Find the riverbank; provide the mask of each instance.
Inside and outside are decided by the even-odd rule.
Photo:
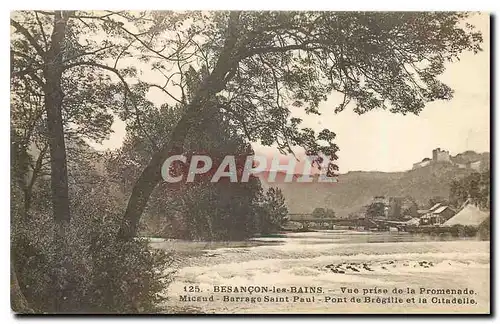
[[[244,241],[192,241],[175,239],[153,238],[145,238],[150,241],[150,245],[154,248],[163,250],[175,254],[177,258],[187,258],[198,257],[204,255],[210,255],[214,253],[214,251],[221,249],[232,249],[245,248],[266,245],[276,245],[281,244],[279,238],[285,236],[281,235],[269,236],[262,240],[256,239],[252,239]]]

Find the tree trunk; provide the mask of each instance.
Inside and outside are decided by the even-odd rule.
[[[61,86],[61,81],[63,69],[63,51],[62,46],[64,42],[68,17],[67,13],[60,11],[55,11],[54,22],[54,28],[51,38],[51,45],[46,54],[45,61],[44,76],[46,81],[44,90],[45,94],[45,104],[47,115],[47,121],[51,163],[51,183],[52,201],[55,224],[62,225],[69,223],[70,217],[68,187],[68,178],[66,154],[62,113],[63,93]]]
[[[33,188],[39,176],[40,171],[41,173],[43,159],[45,156],[48,146],[46,143],[39,154],[35,163],[31,177],[27,185],[23,185],[24,199],[24,221],[27,221],[31,219],[30,214],[31,207],[33,194]]]
[[[205,107],[211,106],[208,103],[214,97],[216,93],[210,85],[214,83],[210,82],[214,77],[213,73],[208,79],[204,86],[198,91],[197,95],[193,100],[186,108],[186,112],[175,127],[172,133],[170,141],[165,144],[159,151],[155,153],[147,166],[140,175],[133,188],[118,234],[119,239],[129,240],[136,235],[140,218],[146,206],[152,192],[157,185],[162,180],[161,173],[161,168],[165,160],[170,156],[182,153],[184,142],[191,128],[200,126],[205,118],[206,111]]]
[[[147,167],[142,172],[135,184],[124,215],[118,234],[119,239],[129,240],[136,235],[140,218],[145,208],[151,194],[154,189],[161,180],[161,168],[163,163],[169,156],[182,153],[185,138],[191,128],[202,124],[206,111],[205,106],[211,106],[207,103],[214,99],[216,94],[223,90],[231,76],[235,73],[238,63],[237,54],[235,50],[238,37],[238,25],[240,12],[234,11],[230,13],[224,46],[218,59],[213,71],[204,81],[200,87],[196,92],[191,103],[187,105],[185,114],[176,126],[172,134],[171,140],[167,143],[157,152],[153,156]]]
[[[161,168],[164,162],[169,156],[182,153],[184,141],[191,127],[196,123],[196,119],[194,115],[191,111],[195,111],[197,108],[191,105],[186,115],[184,115],[176,126],[172,134],[171,140],[167,143],[157,152],[153,156],[147,167],[142,172],[135,184],[128,202],[127,208],[118,233],[119,238],[126,240],[130,239],[136,235],[140,217],[144,210],[151,194],[155,187],[161,180]]]
[[[11,261],[10,269],[11,281],[10,285],[11,303],[11,308],[14,312],[22,314],[33,313],[33,311],[30,307],[20,287],[19,283],[17,279],[17,275],[12,260]]]

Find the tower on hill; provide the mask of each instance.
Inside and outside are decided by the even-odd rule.
[[[432,160],[434,163],[439,162],[451,162],[449,151],[443,150],[441,148],[437,148],[432,151],[432,156],[433,156]]]

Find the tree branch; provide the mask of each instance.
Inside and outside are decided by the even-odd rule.
[[[44,42],[45,46],[45,50],[47,50],[48,46],[49,46],[46,35],[44,31],[42,23],[39,17],[37,12],[35,10],[35,17],[40,29],[40,31],[42,35]]]
[[[11,25],[16,28],[16,30],[22,34],[28,41],[42,58],[43,56],[44,58],[45,52],[42,48],[36,41],[29,31],[18,22],[13,19],[11,19]]]
[[[128,84],[124,78],[121,74],[116,68],[110,67],[100,63],[92,62],[86,61],[88,62],[75,62],[64,66],[64,70],[79,66],[91,66],[103,69],[111,72],[115,74],[120,80],[124,86],[125,90],[125,93],[129,95],[132,103],[135,109],[137,125],[155,148],[157,150],[159,150],[159,147],[149,134],[146,131],[142,125],[141,121],[140,121],[138,108],[133,94]]]

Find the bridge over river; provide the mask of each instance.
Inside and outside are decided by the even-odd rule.
[[[313,217],[312,214],[304,213],[290,213],[288,215],[289,221],[293,222],[300,223],[304,226],[310,227],[331,228],[335,226],[362,227],[367,229],[370,228],[387,228],[391,226],[394,227],[400,227],[404,226],[404,222],[393,221],[385,219],[377,219],[355,218],[321,218]],[[310,226],[314,224],[317,226]]]
[[[321,218],[313,217],[312,214],[298,213],[289,213],[288,217],[290,221],[300,223],[306,225],[311,223],[322,224],[328,224],[328,226],[333,227],[333,225],[340,226],[351,226],[353,227],[364,226],[366,222],[365,219],[345,218]]]

